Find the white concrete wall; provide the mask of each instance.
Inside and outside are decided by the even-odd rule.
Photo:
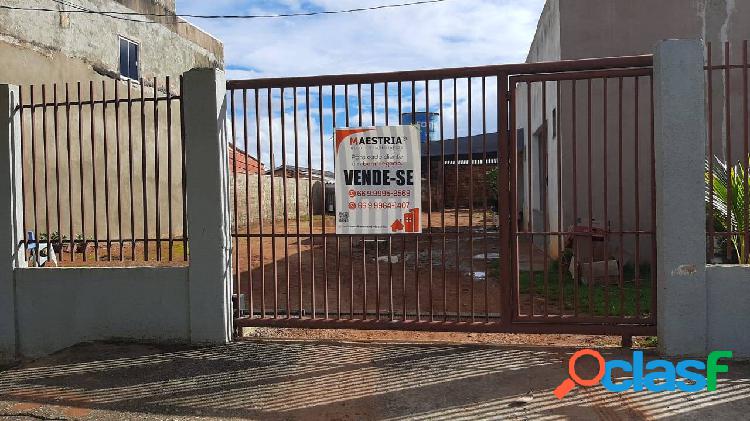
[[[17,261],[18,246],[23,236],[20,223],[22,183],[20,177],[22,156],[16,127],[20,126],[16,105],[18,88],[0,84],[0,143],[8,145],[0,150],[0,360],[45,355],[83,341],[110,339],[168,342],[225,343],[231,339],[231,261],[230,256],[227,145],[221,129],[225,120],[225,82],[223,72],[212,70],[189,71],[185,77],[185,94],[191,105],[186,106],[187,208],[190,229],[190,262],[188,267],[80,268],[25,268],[24,262]]]
[[[750,266],[738,266],[708,266],[706,271],[707,283],[706,287],[707,295],[707,348],[709,352],[713,350],[732,350],[735,358],[750,358],[750,335],[746,334],[750,323],[750,271]]]
[[[18,352],[25,357],[35,357],[48,354],[83,341],[123,338],[134,340],[167,342],[172,341],[187,342],[190,338],[190,323],[188,315],[188,269],[184,267],[166,268],[37,268],[15,269]]]

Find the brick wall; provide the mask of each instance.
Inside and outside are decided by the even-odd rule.
[[[445,180],[442,179],[442,165],[438,162],[433,162],[430,169],[431,173],[432,209],[438,209],[444,206],[448,208],[456,208],[456,193],[459,208],[468,208],[470,204],[470,192],[473,185],[473,197],[474,207],[483,207],[485,202],[485,190],[488,206],[492,206],[494,202],[494,194],[486,189],[487,173],[491,169],[496,168],[496,164],[474,164],[472,169],[468,164],[462,165],[445,165]],[[426,200],[427,182],[424,178],[423,183],[423,200]],[[442,197],[445,191],[446,198]],[[455,175],[458,169],[458,176]]]
[[[255,158],[244,153],[238,150],[235,152],[234,148],[230,145],[228,149],[228,155],[230,170],[233,173],[246,174],[244,173],[257,174],[259,171],[264,174],[265,170],[262,164],[258,162]],[[235,155],[236,157],[236,164],[235,161]]]

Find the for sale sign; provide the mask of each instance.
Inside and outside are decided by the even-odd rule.
[[[335,136],[336,167],[335,171],[336,211],[336,233],[341,234],[382,234],[421,233],[420,213],[421,189],[420,136],[417,126],[388,126],[383,127],[372,127],[337,129]]]

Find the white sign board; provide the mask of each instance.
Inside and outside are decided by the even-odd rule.
[[[420,233],[421,175],[420,138],[419,130],[415,125],[337,129],[335,135],[335,150],[336,234],[385,234]]]

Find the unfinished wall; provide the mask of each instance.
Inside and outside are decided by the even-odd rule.
[[[7,83],[20,84],[90,80],[96,78],[97,74],[113,77],[119,77],[119,36],[124,37],[139,43],[140,75],[146,79],[158,76],[176,76],[194,67],[203,68],[208,67],[223,68],[223,47],[221,43],[189,24],[181,23],[147,24],[112,18],[101,15],[82,13],[59,13],[0,10],[0,40],[4,44],[0,50],[0,59],[6,64],[0,71],[0,81]],[[93,0],[77,0],[76,4],[88,9],[109,11],[116,10],[131,12],[140,8],[130,9],[115,1]],[[13,0],[5,3],[11,6],[28,6],[27,1]]]
[[[259,182],[257,174],[239,174],[235,179],[234,175],[230,175],[231,195],[230,201],[231,213],[235,212],[235,200],[233,195],[237,194],[237,216],[232,218],[233,224],[238,224],[239,231],[243,233],[248,223],[253,230],[253,225],[258,224],[261,214],[264,222],[269,223],[273,220],[282,221],[286,214],[289,220],[295,220],[299,208],[300,220],[305,220],[310,217],[310,200],[312,196],[312,208],[313,214],[322,214],[322,183],[318,181],[313,181],[312,185],[305,179],[300,178],[298,185],[295,178],[272,177],[268,175],[260,175],[261,197],[258,193]],[[271,188],[273,182],[274,201],[271,200]],[[270,229],[270,224],[263,229]],[[287,212],[285,214],[285,200]]]
[[[59,232],[67,238],[105,239],[108,233],[111,238],[144,238],[146,228],[150,238],[172,234],[177,238],[183,235],[183,218],[182,151],[180,101],[173,100],[168,108],[166,101],[159,100],[155,111],[153,102],[154,90],[148,86],[143,90],[127,81],[103,80],[106,96],[102,91],[102,81],[93,84],[93,98],[98,101],[104,98],[114,100],[116,86],[121,100],[130,96],[133,101],[129,107],[128,102],[89,105],[78,106],[78,84],[68,84],[68,97],[73,104],[66,113],[64,84],[57,86],[57,102],[63,105],[34,108],[33,115],[29,108],[23,110],[23,147],[25,228],[38,234]],[[54,85],[46,85],[46,98],[42,98],[42,87],[35,86],[34,104],[55,103]],[[92,96],[90,83],[82,83],[80,97],[83,102],[88,102]],[[21,87],[24,103],[30,103],[30,87]],[[164,80],[159,80],[161,89],[155,94],[162,99],[167,95],[163,88]],[[141,93],[149,102],[141,103]],[[157,197],[159,229],[157,234]]]

